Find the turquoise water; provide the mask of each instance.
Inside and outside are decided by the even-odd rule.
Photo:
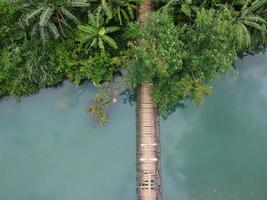
[[[17,104],[13,99],[7,98],[1,101],[0,106],[0,200],[107,200],[136,200],[135,187],[135,109],[120,101],[111,108],[109,125],[102,127],[97,127],[92,124],[86,112],[86,106],[95,90],[88,84],[78,87],[66,82],[62,88],[41,90],[37,95],[21,99]],[[248,57],[237,63],[239,75],[230,75],[222,77],[214,83],[214,93],[205,99],[205,103],[200,108],[188,103],[186,109],[179,110],[166,120],[161,122],[163,183],[164,200],[267,200],[267,159],[265,155],[267,148],[267,55],[258,56]]]

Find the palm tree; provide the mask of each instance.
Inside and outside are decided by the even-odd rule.
[[[90,5],[86,1],[78,0],[73,1],[71,0],[67,2],[61,1],[54,1],[42,0],[44,1],[32,0],[28,1],[24,0],[23,1],[21,8],[23,14],[21,18],[22,18],[22,25],[26,25],[26,27],[31,27],[31,34],[32,36],[36,35],[40,35],[44,43],[48,40],[49,37],[53,37],[55,40],[61,37],[66,37],[66,28],[72,31],[72,25],[76,25],[80,24],[78,19],[70,10],[75,7],[86,7]]]

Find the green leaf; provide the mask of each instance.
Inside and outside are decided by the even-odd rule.
[[[106,27],[106,33],[111,33],[119,30],[120,28],[116,26],[109,26],[111,27]]]
[[[126,11],[122,9],[121,8],[121,12],[124,18],[128,21],[130,21],[130,19]]]
[[[40,13],[41,13],[41,12],[43,9],[43,7],[42,7],[38,9],[33,11],[32,13],[26,15],[28,16],[25,18],[26,23],[27,21],[28,23],[28,20],[32,19],[34,17]]]
[[[76,18],[73,14],[63,7],[60,8],[60,9],[65,16],[76,24],[78,24],[79,26],[80,22],[78,19],[79,18]]]
[[[182,4],[181,9],[181,10],[185,15],[190,16],[191,12],[190,6],[187,4]]]
[[[267,23],[266,20],[265,20],[262,18],[258,16],[248,16],[244,18],[246,19],[244,20],[250,21],[264,23],[266,24]]]
[[[54,9],[50,7],[48,7],[45,11],[44,10],[40,16],[40,18],[39,25],[42,26],[46,26],[51,16],[53,15]]]
[[[249,12],[253,12],[260,8],[261,7],[265,4],[267,3],[267,0],[257,0],[255,1],[254,1],[250,7],[248,9]]]
[[[63,19],[59,19],[59,22],[61,22],[63,25],[71,30],[72,30],[72,28],[67,22],[65,19],[66,18],[61,18]],[[61,23],[59,23],[59,24],[60,24]]]
[[[245,45],[245,47],[249,47],[251,44],[251,36],[249,31],[246,26],[242,23],[239,23],[239,27],[241,32],[242,32],[242,41],[244,41]]]
[[[123,25],[122,20],[121,13],[121,9],[119,6],[117,9],[117,14],[120,26],[121,25]]]
[[[39,30],[39,25],[37,24],[35,24],[32,29],[31,32],[31,37],[32,37],[36,36]]]
[[[244,5],[247,1],[248,0],[234,0],[234,5]]]
[[[43,44],[47,43],[48,39],[49,35],[48,37],[47,28],[48,27],[43,26],[39,26],[40,30],[40,34],[43,42]]]
[[[132,7],[128,6],[127,8],[129,15],[132,20],[134,19],[134,11]]]
[[[53,36],[54,39],[58,39],[60,35],[56,26],[52,21],[49,21],[48,23],[48,27],[51,32],[52,32]]]
[[[104,44],[102,38],[98,38],[98,44],[100,49],[103,50],[104,50]]]
[[[106,34],[106,30],[105,27],[102,27],[98,33],[100,36],[101,36]]]
[[[104,19],[100,12],[97,12],[95,18],[94,16],[95,20],[95,26],[99,28],[103,26],[104,22]]]
[[[95,19],[94,20],[94,16],[89,10],[88,15],[88,20],[90,23],[94,23]]]
[[[82,44],[86,43],[92,39],[93,37],[90,35],[79,35],[79,39],[78,37],[79,42],[83,43]]]
[[[112,12],[110,7],[107,3],[106,0],[101,0],[101,3],[104,11],[108,18],[108,19],[112,19]]]
[[[243,23],[250,27],[251,27],[260,31],[264,31],[264,30],[261,25],[260,25],[257,23],[249,21],[244,21]]]
[[[72,7],[88,7],[90,4],[86,2],[82,1],[72,1],[71,4]]]
[[[66,34],[64,29],[62,25],[62,21],[60,19],[58,25],[61,33],[65,38],[66,36]],[[63,21],[63,23],[64,23],[64,22]]]
[[[91,26],[87,26],[82,25],[78,26],[78,30],[86,33],[92,36],[98,35],[97,34],[97,30],[93,29],[95,28]]]
[[[89,48],[90,48],[96,45],[97,41],[97,38],[94,38],[92,42],[93,43],[91,43]]]
[[[104,41],[108,43],[109,45],[115,49],[119,48],[118,47],[115,41],[110,37],[106,35],[103,35],[102,37]]]

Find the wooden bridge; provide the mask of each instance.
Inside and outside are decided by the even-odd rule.
[[[161,200],[162,198],[161,178],[160,167],[160,145],[159,124],[159,120],[155,106],[153,105],[152,100],[150,96],[150,92],[153,86],[152,84],[144,84],[140,86],[138,93],[137,116],[137,153],[137,196],[138,200]]]

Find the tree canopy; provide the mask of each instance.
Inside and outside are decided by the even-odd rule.
[[[18,97],[32,94],[43,88],[56,85],[67,79],[79,84],[86,80],[90,81],[96,86],[100,88],[108,82],[113,83],[115,76],[121,76],[125,79],[129,89],[134,91],[140,84],[149,82],[154,84],[154,88],[151,94],[161,116],[166,117],[184,103],[185,99],[190,99],[198,104],[202,102],[203,96],[211,92],[210,81],[215,79],[219,73],[233,71],[233,63],[237,57],[262,50],[266,43],[267,0],[174,0],[164,1],[156,0],[152,1],[153,13],[149,18],[149,22],[141,27],[137,21],[138,7],[142,0],[31,0],[0,0],[0,7],[0,96],[13,95]],[[103,116],[105,105],[97,108],[90,107],[96,116],[101,115],[105,122],[107,118]],[[102,98],[96,97],[95,102]]]

